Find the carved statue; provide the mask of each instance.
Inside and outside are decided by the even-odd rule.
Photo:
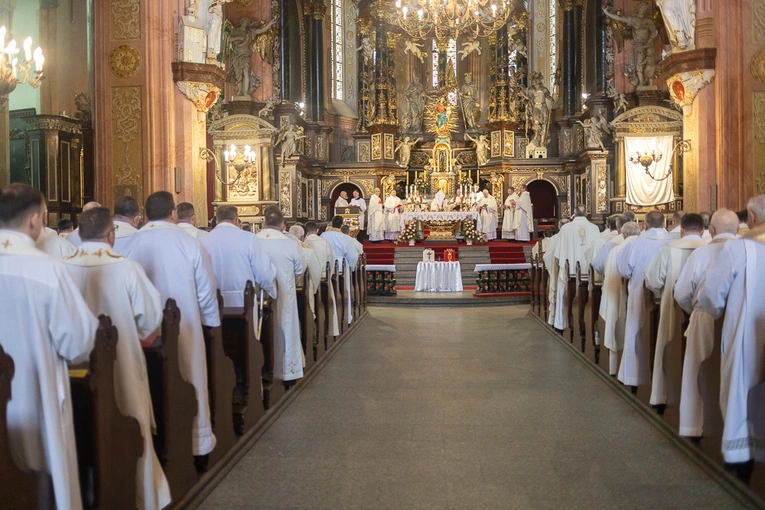
[[[610,134],[611,132],[604,110],[600,110],[595,118],[586,119],[585,122],[577,121],[584,128],[587,139],[587,148],[600,148],[601,151],[606,152],[602,139],[604,134]]]
[[[416,144],[422,140],[421,136],[415,140],[411,140],[409,136],[405,136],[403,140],[399,143],[394,152],[399,152],[399,164],[404,167],[408,167],[411,155],[411,150]]]
[[[213,63],[217,61],[217,56],[221,51],[221,47],[223,20],[223,4],[229,3],[233,0],[200,0],[203,14],[206,14],[207,46],[207,57],[208,63]],[[196,9],[196,2],[192,2],[191,9]]]
[[[670,53],[695,49],[696,9],[696,0],[657,0],[657,5],[660,9],[664,22],[669,40],[672,46]]]
[[[613,99],[614,105],[614,115],[617,116],[622,112],[626,112],[628,105],[625,93],[621,93],[616,95]]]
[[[617,44],[621,47],[624,39],[633,39],[633,50],[629,64],[625,66],[625,74],[635,87],[646,87],[651,86],[659,71],[655,61],[654,52],[654,41],[659,32],[654,20],[651,16],[651,3],[641,0],[635,4],[635,13],[631,16],[622,16],[609,12],[604,7],[603,11],[607,17],[617,22],[613,31]]]
[[[288,124],[283,125],[278,134],[274,147],[282,143],[281,154],[281,164],[284,165],[285,159],[298,153],[298,141],[305,138],[301,130],[297,128],[293,122],[286,123]]]
[[[421,132],[423,120],[423,113],[425,105],[426,96],[424,87],[420,82],[419,74],[415,72],[412,80],[407,87],[404,94],[408,102],[408,109],[402,120],[407,132]]]
[[[404,53],[406,54],[411,52],[415,57],[419,59],[421,63],[424,63],[424,59],[427,55],[423,50],[422,52],[423,43],[417,43],[412,40],[404,40]]]
[[[526,109],[526,127],[527,137],[530,127],[533,132],[533,136],[528,143],[536,147],[546,147],[548,141],[550,117],[553,101],[548,89],[544,86],[542,74],[538,73],[534,73],[531,78],[531,85],[524,94],[528,102]]]
[[[371,61],[373,57],[374,46],[371,40],[371,37],[362,37],[360,46],[357,49],[357,51],[361,51],[364,60],[364,64],[368,65],[369,61]]]
[[[481,55],[481,51],[480,44],[479,40],[475,39],[462,43],[462,48],[459,52],[461,61],[465,59],[468,55],[474,51],[477,51],[478,54]]]
[[[263,108],[258,112],[258,116],[262,118],[267,117],[272,117],[274,107],[280,102],[279,94],[274,94],[268,98]]]
[[[265,25],[261,22],[260,26],[255,27],[255,21],[244,16],[240,21],[240,26],[232,30],[228,37],[228,49],[231,55],[231,66],[226,80],[234,84],[236,89],[236,95],[251,97],[253,91],[260,85],[260,80],[252,73],[251,60],[253,51],[259,43],[257,38],[262,37],[271,38],[272,36],[269,32],[275,20],[270,21]]]
[[[489,156],[489,141],[486,136],[482,134],[475,138],[471,137],[468,133],[465,133],[465,136],[470,140],[474,142],[476,147],[475,147],[478,166],[483,166],[488,162]]]
[[[396,178],[394,173],[391,173],[387,176],[382,178],[382,182],[384,191],[386,197],[390,195],[391,191],[395,190],[396,184]]]
[[[463,85],[459,92],[459,97],[466,129],[471,130],[476,130],[480,119],[481,113],[477,86],[472,79],[472,73],[465,73]]]

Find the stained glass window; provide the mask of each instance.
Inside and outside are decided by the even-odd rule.
[[[457,45],[456,40],[450,39],[448,43],[446,52],[447,62],[452,64],[455,77],[457,76]],[[438,50],[435,40],[432,43],[432,84],[433,88],[439,88],[438,63]],[[449,100],[453,105],[457,105],[457,90],[456,88],[448,94]]]
[[[333,58],[332,66],[333,74],[333,78],[332,97],[339,100],[343,100],[343,58],[344,54],[343,37],[343,21],[342,6],[343,0],[332,0],[332,36]]]
[[[555,0],[549,0],[550,18],[550,40],[549,44],[550,56],[550,82],[549,89],[552,94],[555,94],[555,80],[557,68],[557,1]]]

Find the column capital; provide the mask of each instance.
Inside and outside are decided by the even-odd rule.
[[[572,11],[574,6],[574,0],[559,0],[560,5],[564,12]]]

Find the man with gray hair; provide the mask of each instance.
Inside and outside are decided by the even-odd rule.
[[[82,242],[79,232],[79,227],[66,236],[66,240],[76,247],[78,247]],[[98,202],[92,201],[83,205],[82,212],[85,212],[91,209],[102,206]]]
[[[745,478],[750,475],[756,447],[761,447],[764,438],[755,436],[761,419],[764,412],[762,399],[750,399],[750,390],[764,379],[765,367],[765,301],[761,298],[765,284],[765,193],[750,200],[747,207],[749,232],[741,238],[727,242],[712,262],[713,271],[707,271],[703,287],[699,293],[698,302],[701,308],[715,318],[725,315],[722,334],[722,345],[720,403],[724,421],[722,448],[725,462],[738,471],[739,478]]]
[[[674,299],[691,317],[685,335],[687,339],[682,375],[682,383],[680,405],[680,422],[679,431],[680,435],[691,437],[701,437],[703,430],[703,404],[698,385],[698,379],[701,363],[711,355],[714,346],[715,326],[714,318],[702,309],[698,303],[699,293],[703,287],[704,279],[714,260],[727,242],[735,239],[739,229],[739,221],[736,213],[726,209],[719,209],[711,218],[709,229],[713,239],[710,243],[695,250],[688,259],[675,284]]]
[[[304,243],[305,235],[304,227],[300,224],[296,223],[291,226],[285,235],[297,242],[300,246],[308,269],[310,281],[310,285],[306,293],[308,297],[310,308],[315,319],[315,292],[319,289],[321,282],[322,268],[317,255],[308,245]],[[299,287],[304,286],[304,275],[296,276],[296,282]]]

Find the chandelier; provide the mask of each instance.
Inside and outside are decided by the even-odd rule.
[[[425,39],[432,37],[438,42],[456,39],[462,34],[467,35],[473,38],[486,37],[504,26],[512,10],[512,6],[508,4],[507,0],[397,0],[395,3],[397,24],[411,37],[417,39]]]
[[[6,46],[6,26],[1,26],[0,31],[0,96],[6,96],[13,92],[18,84],[23,84],[27,83],[34,88],[40,87],[43,76],[43,68],[44,58],[41,47],[32,52],[32,40],[30,36],[23,42],[24,60],[20,63],[17,56],[20,51],[15,40],[11,40]],[[33,62],[35,67],[35,78],[29,77]],[[16,76],[21,72],[21,80]]]
[[[218,159],[214,152],[205,147],[200,148],[199,158],[207,162],[213,161],[215,164],[215,176],[221,183],[233,186],[237,184],[240,179],[248,173],[244,170],[252,169],[256,160],[256,152],[252,150],[250,146],[246,145],[243,150],[238,149],[235,145],[231,145],[224,153],[224,160],[226,167],[228,177],[235,173],[235,178],[226,182],[220,174],[220,164]]]

